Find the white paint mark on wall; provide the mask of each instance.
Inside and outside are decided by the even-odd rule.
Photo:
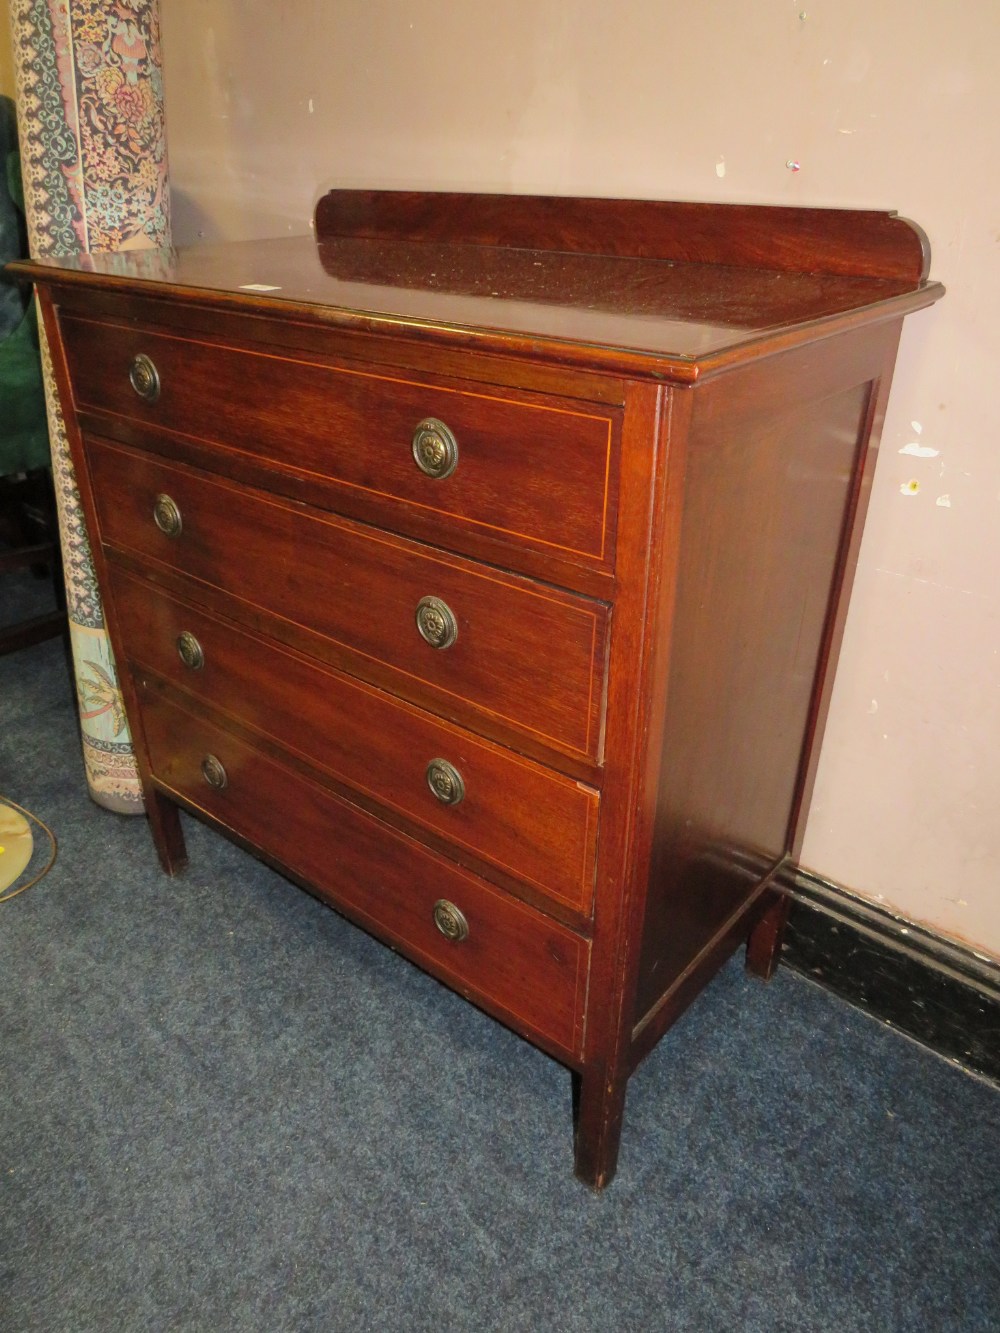
[[[917,442],[910,442],[898,451],[900,454],[907,455],[919,458],[932,458],[938,456],[939,450],[929,446],[924,446]]]
[[[868,713],[873,716],[878,710],[878,704],[877,700],[873,698],[868,709]]]
[[[314,102],[313,98],[308,98],[308,109],[310,114],[314,114]]]
[[[852,129],[844,128],[840,128],[838,131],[839,134],[844,135],[853,135],[856,131]]]
[[[936,503],[938,507],[950,508],[952,503],[949,494],[943,494],[937,498]]]
[[[911,479],[900,486],[900,493],[906,496],[914,496],[920,491],[920,485],[919,481],[915,479]]]
[[[922,434],[922,425],[920,422],[913,420],[915,421],[911,421],[911,429],[918,435]]]
[[[725,159],[724,156],[720,156],[715,167],[716,173],[719,178],[725,177],[726,171]]]

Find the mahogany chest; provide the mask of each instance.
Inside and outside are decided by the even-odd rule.
[[[577,1088],[576,1172],[598,1189],[613,1176],[628,1076],[700,988],[744,940],[751,969],[768,976],[776,961],[784,915],[779,876],[796,858],[902,317],[938,298],[920,230],[890,214],[667,203],[334,191],[318,203],[314,237],[21,263],[14,271],[37,282],[154,839],[168,874],[184,864],[179,808],[204,818],[565,1064]]]

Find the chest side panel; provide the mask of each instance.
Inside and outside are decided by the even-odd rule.
[[[813,736],[816,698],[829,650],[829,633],[869,450],[873,410],[892,329],[875,329],[766,360],[695,389],[687,453],[674,617],[661,737],[649,761],[656,797],[635,1016],[640,1026],[742,911],[765,876],[789,852],[792,820]]]

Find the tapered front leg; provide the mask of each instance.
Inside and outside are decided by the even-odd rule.
[[[604,1070],[573,1073],[573,1094],[575,1141],[575,1175],[597,1192],[610,1183],[615,1174],[624,1112],[627,1078],[623,1076],[609,1077]]]
[[[146,812],[155,847],[163,870],[170,876],[177,875],[187,866],[188,860],[183,832],[181,827],[179,807],[160,793],[147,787],[145,793]]]
[[[785,894],[776,894],[751,931],[747,939],[745,966],[748,972],[766,981],[772,978],[780,960],[782,941],[791,906],[791,899]]]

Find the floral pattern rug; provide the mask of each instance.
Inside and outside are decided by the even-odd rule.
[[[18,121],[30,248],[33,255],[162,247],[169,243],[169,203],[158,5],[156,0],[10,0],[18,97]],[[87,779],[93,798],[109,808],[129,812],[142,810],[142,798],[89,549],[47,348],[42,348],[55,474]]]

